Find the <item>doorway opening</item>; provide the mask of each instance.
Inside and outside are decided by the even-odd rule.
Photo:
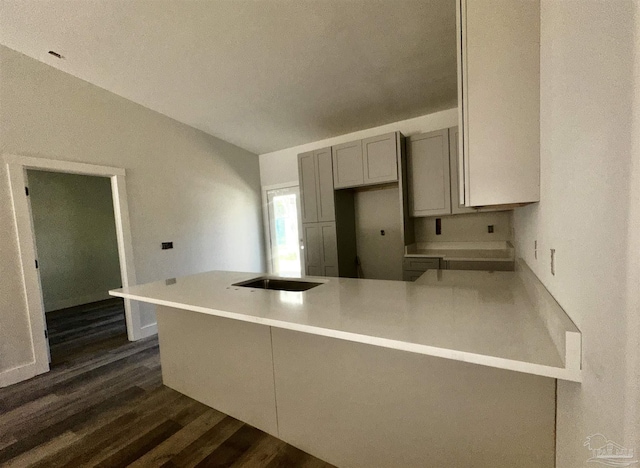
[[[52,366],[69,362],[115,342],[121,344],[127,341],[127,333],[123,299],[109,297],[108,291],[122,287],[115,218],[110,179],[104,177],[28,169],[26,174],[39,275],[45,316],[45,327],[49,348],[49,358]]]
[[[2,158],[6,164],[14,218],[25,301],[25,306],[28,317],[27,325],[32,338],[24,346],[30,346],[31,358],[19,366],[0,373],[0,388],[49,371],[49,349],[47,338],[44,301],[40,278],[38,261],[28,184],[28,170],[35,170],[102,177],[107,179],[110,185],[115,226],[121,283],[124,288],[136,284],[136,279],[126,191],[125,170],[120,168],[18,155],[5,154]],[[138,302],[125,299],[123,303],[128,340],[134,341],[157,333],[156,323],[141,327],[140,310]]]
[[[300,227],[299,223],[300,195],[299,186],[276,186],[264,188],[264,196],[266,205],[267,227],[267,248],[270,273],[281,276],[292,277],[301,277],[303,269],[300,248]]]

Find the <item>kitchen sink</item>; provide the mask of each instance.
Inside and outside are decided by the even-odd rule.
[[[233,284],[232,286],[236,286],[259,289],[264,289],[286,291],[306,291],[324,283],[322,283],[273,278],[255,278],[246,281]]]

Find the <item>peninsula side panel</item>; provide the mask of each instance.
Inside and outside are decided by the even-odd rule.
[[[436,466],[487,468],[506,466],[514,468],[554,468],[555,379],[471,364],[281,329],[272,328],[279,430],[281,439],[324,460],[341,467],[413,467]]]
[[[270,329],[266,326],[158,305],[157,312],[163,382],[167,386],[198,401],[277,437],[277,426]]]

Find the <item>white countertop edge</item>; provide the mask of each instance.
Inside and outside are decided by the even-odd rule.
[[[567,369],[473,353],[406,342],[311,326],[218,310],[199,306],[183,304],[159,299],[154,299],[121,292],[109,291],[112,296],[190,311],[248,322],[296,331],[394,349],[491,367],[519,372],[562,380],[577,382],[582,382],[580,370]]]

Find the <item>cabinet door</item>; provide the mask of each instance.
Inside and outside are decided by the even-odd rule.
[[[318,211],[316,166],[313,152],[298,154],[299,181],[300,185],[302,223],[318,222]]]
[[[459,0],[458,15],[459,102],[462,115],[462,144],[465,199],[465,206],[503,205],[540,201],[540,1],[485,0],[481,1]]]
[[[328,223],[320,223],[319,225],[322,248],[322,260],[324,276],[333,276],[337,277],[339,273],[338,264],[337,239],[336,232],[336,226],[334,222]]]
[[[369,138],[362,141],[363,158],[364,166],[364,184],[375,184],[380,183],[393,182],[398,180],[397,152],[397,137],[396,132],[376,137]]]
[[[410,215],[415,217],[451,214],[449,147],[449,138],[448,129],[412,136],[408,140],[408,161],[409,201]]]
[[[333,182],[333,169],[331,147],[325,149],[314,151],[314,156],[316,165],[317,195],[317,220],[320,222],[335,220],[334,185]]]
[[[318,223],[312,223],[310,224],[303,224],[303,239],[304,247],[305,269],[305,274],[313,276],[323,276],[323,272],[322,259],[323,255],[320,228]]]
[[[362,145],[362,141],[359,141],[337,145],[332,148],[333,162],[334,185],[336,189],[364,185]]]
[[[464,214],[477,212],[477,208],[465,207],[464,200],[464,196],[460,197],[459,182],[459,155],[458,151],[459,139],[459,131],[458,127],[453,127],[449,129],[449,147],[450,173],[451,188],[450,192],[451,196],[451,214]]]

